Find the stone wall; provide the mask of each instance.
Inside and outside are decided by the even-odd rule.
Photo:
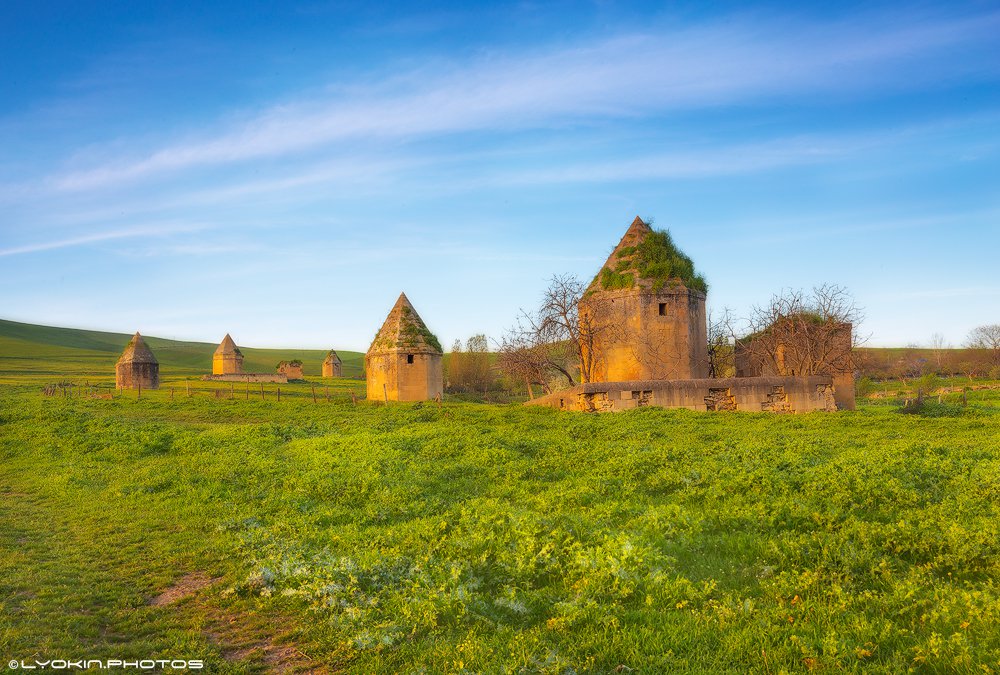
[[[322,377],[342,377],[342,363],[338,361],[325,360],[322,365]]]
[[[541,405],[559,409],[592,412],[614,412],[648,406],[706,411],[727,410],[786,413],[837,410],[832,376],[808,376],[804,377],[760,377],[715,379],[707,378],[684,380],[651,380],[587,383],[529,401],[526,405]]]
[[[580,302],[580,312],[584,322],[591,322],[594,337],[592,350],[585,349],[594,364],[591,379],[596,382],[612,382],[638,380],[669,380],[707,377],[709,373],[705,294],[682,287],[664,287],[659,291],[637,288],[593,293]]]
[[[268,383],[287,383],[289,378],[282,374],[254,373],[242,373],[234,374],[222,374],[204,375],[201,380],[212,381],[235,382]]]
[[[285,375],[288,380],[300,380],[304,379],[302,368],[301,364],[281,363],[277,369],[279,374]]]

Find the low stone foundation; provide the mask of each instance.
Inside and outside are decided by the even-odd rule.
[[[559,409],[592,412],[614,412],[648,406],[706,411],[721,411],[728,410],[787,413],[837,410],[833,378],[829,376],[785,377],[774,376],[715,379],[663,380],[587,383],[529,401],[526,405],[542,405]]]
[[[224,374],[204,375],[202,379],[208,381],[238,382],[263,383],[288,383],[287,375],[281,374],[253,373],[237,373],[232,374]]]

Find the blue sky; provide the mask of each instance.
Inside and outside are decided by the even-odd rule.
[[[935,332],[958,346],[975,325],[1000,322],[1000,8],[997,2],[889,5],[868,3],[779,4],[701,3],[434,4],[388,7],[318,0],[304,3],[5,2],[0,7],[0,317],[18,320],[215,342],[229,331],[242,346],[365,349],[402,289],[445,344],[481,331],[497,338],[523,308],[533,307],[553,273],[574,273],[589,280],[636,214],[669,231],[709,281],[709,306],[742,314],[784,287],[805,288],[826,282],[846,285],[866,312],[862,331],[874,346],[929,342]]]

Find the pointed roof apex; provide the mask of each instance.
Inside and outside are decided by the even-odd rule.
[[[631,234],[635,236],[643,235],[653,231],[649,224],[644,221],[641,217],[637,215],[630,225],[625,235],[626,238]]]
[[[335,350],[332,349],[328,351],[324,360],[324,363],[329,362],[342,362],[339,356]]]
[[[153,353],[140,334],[137,331],[124,350],[119,360],[119,363],[125,362],[159,364]]]
[[[405,294],[401,293],[369,348],[368,353],[402,351],[442,354],[440,342],[428,329]]]
[[[216,355],[229,354],[242,354],[228,332],[215,352]]]
[[[678,249],[667,231],[655,231],[637,215],[588,287],[588,293],[632,289],[660,291],[664,286],[675,287],[681,286],[707,294],[707,285],[702,277],[696,273],[691,259]]]

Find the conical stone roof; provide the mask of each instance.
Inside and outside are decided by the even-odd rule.
[[[230,355],[235,354],[243,356],[241,352],[229,334],[228,333],[213,354],[218,355]]]
[[[119,363],[138,363],[159,364],[153,353],[142,337],[137,331],[124,350],[118,362]]]
[[[369,348],[368,353],[404,351],[442,354],[442,348],[436,336],[430,332],[404,293],[401,294]]]
[[[330,350],[325,357],[324,362],[337,363],[342,361],[335,350]]]
[[[655,231],[637,215],[588,288],[588,294],[603,291],[609,291],[633,288],[658,292],[665,287],[684,287],[706,293],[707,285],[701,275],[696,273],[691,259],[678,249],[667,231]]]

